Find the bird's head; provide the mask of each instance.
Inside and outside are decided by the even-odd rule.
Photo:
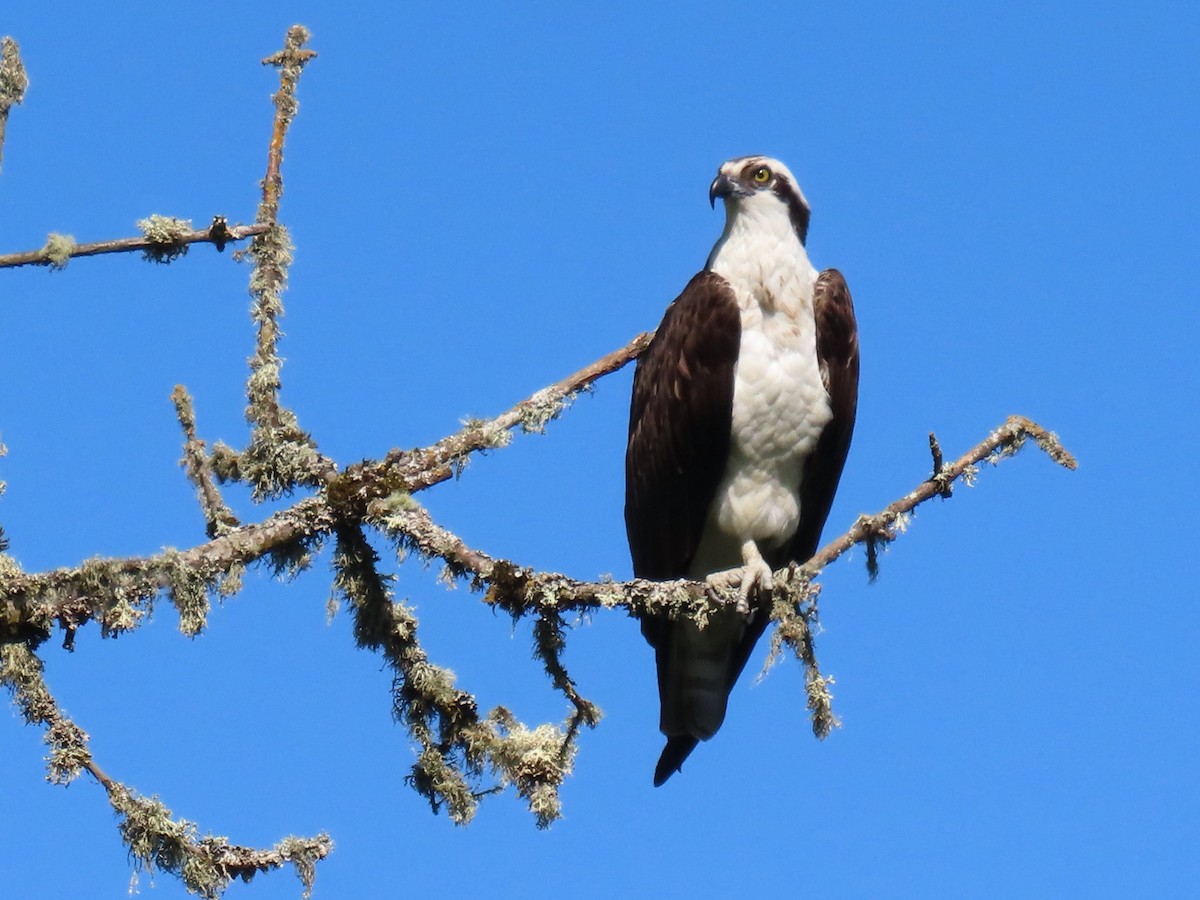
[[[783,163],[773,158],[761,156],[748,156],[729,160],[722,165],[710,187],[710,204],[714,205],[718,197],[725,201],[728,221],[741,213],[766,214],[785,212],[802,245],[806,242],[810,213],[809,206],[794,177]]]

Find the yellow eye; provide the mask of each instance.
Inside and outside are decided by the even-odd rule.
[[[760,185],[768,183],[771,179],[772,175],[770,169],[764,166],[759,166],[752,174],[752,178],[755,183]]]

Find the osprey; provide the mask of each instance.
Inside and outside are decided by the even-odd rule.
[[[706,579],[712,587],[738,585],[740,601],[714,614],[702,630],[693,621],[644,616],[640,628],[656,652],[662,731],[668,739],[653,778],[657,787],[678,770],[699,741],[712,737],[725,719],[728,696],[767,624],[772,572],[793,561],[804,562],[815,553],[848,451],[856,413],[859,362],[856,322],[847,284],[838,270],[815,271],[804,249],[811,210],[790,171],[778,160],[754,155],[723,163],[709,190],[710,203],[725,200],[725,226],[705,265],[670,306],[635,371],[626,460],[626,527],[636,577],[650,579]]]

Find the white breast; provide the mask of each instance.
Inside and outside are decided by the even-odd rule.
[[[803,465],[832,414],[816,356],[813,290],[817,274],[789,223],[780,228],[757,227],[740,230],[732,221],[710,257],[709,268],[731,283],[741,309],[742,337],[734,384],[731,450],[725,473],[711,505],[707,525],[690,573],[695,577],[742,564],[741,547],[746,540],[755,540],[762,551],[779,545],[794,535],[800,519],[799,491]]]

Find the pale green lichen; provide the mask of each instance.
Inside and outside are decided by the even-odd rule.
[[[273,576],[286,580],[293,579],[310,567],[323,542],[323,535],[315,534],[297,538],[277,545],[269,551],[266,558],[271,567]]]
[[[0,115],[6,115],[11,106],[21,104],[29,84],[28,76],[20,56],[19,45],[11,36],[4,36],[0,41]]]
[[[14,643],[0,647],[0,683],[7,688],[26,722],[47,728],[44,739],[49,748],[47,760],[47,780],[56,784],[66,784],[74,780],[91,761],[91,755],[86,745],[88,737],[81,728],[63,716],[43,678],[43,662],[25,644]]]
[[[210,463],[213,473],[218,480],[224,483],[237,482],[241,480],[240,465],[241,454],[220,440],[213,445],[210,455]]]
[[[311,897],[315,878],[315,864],[332,852],[334,844],[329,835],[323,832],[313,838],[303,838],[292,836],[283,839],[274,846],[273,851],[285,860],[291,862],[303,886],[302,897],[307,900]]]
[[[22,102],[29,84],[28,76],[20,55],[18,42],[7,35],[0,40],[0,159],[1,161],[7,120],[11,107]]]
[[[249,286],[254,302],[252,313],[253,320],[260,325],[279,317],[283,311],[281,296],[287,286],[287,271],[293,259],[293,247],[286,227],[276,224],[268,231],[255,237],[248,252],[255,265],[250,278]]]
[[[595,599],[606,609],[612,609],[625,604],[627,599],[624,589],[615,583],[611,574],[604,574],[599,581],[606,586],[598,591],[595,595]]]
[[[179,615],[179,630],[191,638],[201,633],[205,627],[210,606],[208,595],[210,588],[209,580],[200,568],[181,559],[180,554],[171,548],[163,553],[163,572],[168,585],[168,594]]]
[[[189,220],[154,214],[144,219],[138,220],[137,226],[151,246],[142,251],[144,259],[160,263],[168,263],[186,254],[189,246],[183,241],[184,237],[193,231],[192,224]]]
[[[254,427],[250,445],[244,453],[232,456],[223,452],[219,458],[215,447],[213,457],[213,470],[220,481],[235,480],[245,482],[251,486],[255,503],[292,493],[299,486],[319,487],[323,485],[320,474],[321,458],[309,436],[296,428],[294,416],[287,412],[285,417],[290,424],[283,427]]]
[[[833,696],[828,686],[836,682],[831,676],[823,676],[813,667],[805,666],[805,687],[807,699],[807,707],[810,711],[813,733],[819,740],[824,740],[834,728],[840,727],[841,722],[833,712],[832,706]]]
[[[512,440],[512,435],[510,431],[491,420],[469,417],[459,420],[464,432],[475,432],[473,442],[479,445],[481,449],[500,449],[508,446]]]
[[[227,598],[235,595],[243,588],[243,580],[246,567],[241,563],[233,563],[226,572],[220,575],[217,584],[217,591],[220,597]]]
[[[211,855],[191,852],[197,841],[197,826],[186,819],[173,820],[170,810],[156,797],[139,797],[121,785],[110,792],[110,801],[121,818],[118,828],[136,863],[152,872],[157,869],[180,876],[189,890],[205,898],[219,898],[231,881],[228,874],[213,862]]]
[[[399,513],[412,511],[421,508],[411,494],[402,490],[392,492],[375,502],[375,508],[390,522],[394,523],[401,520],[392,517]]]
[[[105,636],[113,636],[135,629],[150,613],[159,588],[127,569],[123,560],[117,559],[93,558],[83,562],[76,571],[70,593],[88,603],[95,613]]]
[[[208,900],[220,899],[235,876],[248,883],[258,873],[291,863],[303,885],[303,897],[310,898],[315,876],[315,863],[328,856],[334,844],[326,833],[322,833],[313,838],[286,837],[269,850],[263,851],[232,845],[227,837],[215,835],[198,836],[198,826],[185,819],[174,819],[170,810],[156,797],[141,797],[122,785],[114,783],[109,792],[110,802],[121,819],[119,829],[137,866],[152,873],[157,870],[179,876],[190,892]]]
[[[77,244],[73,236],[56,233],[50,233],[45,244],[40,250],[45,259],[45,263],[53,270],[58,271],[64,270],[76,249]]]
[[[539,828],[545,828],[561,816],[561,803],[557,789],[571,772],[577,747],[573,742],[567,742],[565,732],[547,723],[531,729],[517,723],[511,723],[504,734],[495,734],[487,754],[496,775],[505,783],[513,783],[519,795],[526,799]]]
[[[88,735],[75,723],[60,717],[51,724],[46,733],[44,739],[51,751],[47,759],[47,780],[55,784],[65,785],[77,778],[91,760],[91,754],[87,747]]]

